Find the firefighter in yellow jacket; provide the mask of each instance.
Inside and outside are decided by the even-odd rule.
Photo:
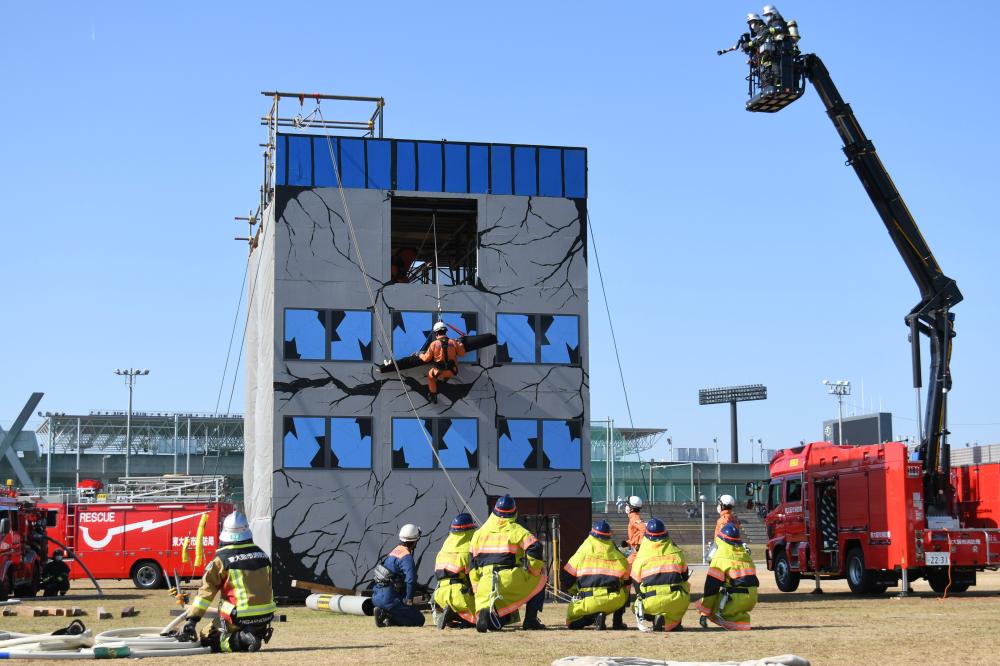
[[[245,516],[237,511],[226,517],[219,536],[220,546],[214,558],[208,563],[199,589],[187,613],[187,619],[180,636],[189,640],[197,639],[196,624],[204,615],[216,594],[220,593],[219,616],[224,624],[222,631],[211,626],[201,637],[202,646],[211,647],[213,652],[255,652],[270,639],[272,631],[270,624],[277,607],[274,601],[271,583],[271,563],[265,552],[253,543],[252,534]]]
[[[635,615],[640,622],[653,618],[652,631],[683,631],[681,622],[690,602],[689,572],[681,549],[674,544],[661,520],[654,518],[646,523],[644,539],[632,564],[631,574],[636,590]]]
[[[715,539],[716,550],[710,564],[705,581],[704,594],[696,606],[701,615],[699,622],[703,628],[707,628],[707,620],[711,621],[727,630],[751,630],[750,611],[756,606],[759,583],[751,556],[742,543],[739,528],[733,523],[726,523],[719,531]]]
[[[537,618],[544,602],[544,591],[547,581],[542,545],[530,532],[516,522],[517,510],[515,501],[508,494],[498,499],[491,515],[473,535],[470,546],[471,558],[470,578],[475,592],[476,626],[478,632],[496,631],[514,620],[519,609],[524,605],[526,611],[521,629],[532,630],[546,628]]]
[[[475,602],[469,578],[470,560],[470,545],[476,524],[469,513],[461,513],[454,518],[449,529],[449,534],[436,557],[435,566],[435,575],[439,583],[432,599],[437,611],[436,624],[438,629],[443,629],[447,626],[465,628],[475,624]]]
[[[629,562],[613,543],[611,529],[607,521],[601,520],[593,524],[589,535],[566,564],[561,574],[561,586],[574,597],[567,607],[567,626],[571,629],[581,629],[592,625],[598,630],[606,629],[606,614],[613,613],[613,629],[627,629],[622,618],[628,598],[628,582]]]

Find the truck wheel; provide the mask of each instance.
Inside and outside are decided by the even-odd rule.
[[[141,589],[158,589],[162,587],[165,579],[162,569],[155,561],[149,560],[143,560],[136,563],[132,568],[131,577],[135,586]]]
[[[800,573],[792,571],[788,560],[785,551],[781,550],[775,555],[774,570],[775,583],[781,592],[793,592],[797,590],[800,582]]]
[[[868,594],[874,591],[874,583],[872,573],[865,569],[864,557],[863,552],[860,548],[855,547],[848,552],[846,563],[847,567],[847,578],[849,586],[852,592],[856,594]]]
[[[959,583],[953,582],[948,588],[948,574],[947,570],[931,570],[926,575],[927,581],[932,589],[936,594],[943,595],[947,589],[948,594],[962,593],[968,590],[970,583]]]

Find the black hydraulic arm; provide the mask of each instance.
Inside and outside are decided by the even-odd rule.
[[[869,196],[919,289],[921,299],[906,318],[911,334],[914,388],[921,388],[919,335],[927,335],[930,341],[930,372],[924,423],[919,455],[924,464],[926,498],[929,505],[941,507],[950,500],[946,416],[946,398],[951,386],[950,364],[951,340],[954,336],[954,316],[949,310],[963,298],[954,280],[944,274],[870,141],[866,136],[849,105],[841,97],[822,61],[815,54],[805,54],[801,60],[805,76],[812,82],[844,144],[844,152]]]

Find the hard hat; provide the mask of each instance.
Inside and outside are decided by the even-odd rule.
[[[735,523],[727,522],[718,531],[717,536],[727,543],[733,545],[738,545],[741,543],[741,539],[739,527]]]
[[[769,16],[773,15],[780,16],[780,14],[774,5],[766,5],[763,9],[762,14],[765,16]]]
[[[468,513],[460,513],[452,520],[449,530],[450,532],[455,533],[462,532],[474,529],[476,526],[472,516]]]
[[[639,509],[643,507],[643,502],[641,498],[637,496],[630,496],[627,501],[628,506],[634,509]]]
[[[660,519],[652,518],[646,523],[645,530],[645,537],[652,541],[659,541],[665,539],[669,536],[664,524]]]
[[[761,18],[758,14],[754,13],[748,13],[747,16],[747,22],[749,23],[754,21],[761,22],[763,22]]]
[[[736,501],[734,497],[728,494],[723,494],[718,497],[717,504],[722,507],[735,507]]]
[[[610,539],[612,536],[612,531],[610,526],[606,520],[600,520],[594,523],[590,532],[590,536],[604,540]]]
[[[241,511],[234,511],[224,519],[222,531],[220,533],[219,538],[220,542],[233,543],[252,540],[253,536],[246,517]]]
[[[437,321],[433,326],[433,331],[436,333],[443,332],[447,332],[447,325],[442,321]]]
[[[62,557],[63,557],[64,554],[62,549],[57,549],[52,553],[53,558]]]
[[[401,527],[398,536],[401,542],[416,542],[421,536],[421,530],[418,526],[411,524],[406,524]]]
[[[504,495],[498,499],[494,507],[493,513],[502,518],[513,518],[515,515],[517,510],[516,503],[509,495]]]

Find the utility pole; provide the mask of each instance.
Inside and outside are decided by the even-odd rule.
[[[126,428],[126,441],[125,472],[124,477],[130,477],[131,430],[131,424],[133,408],[133,395],[135,379],[138,376],[144,376],[149,374],[149,369],[144,369],[129,368],[127,369],[115,369],[114,374],[125,377],[129,391],[129,395]]]
[[[841,380],[834,382],[825,379],[821,382],[828,387],[828,393],[837,397],[838,405],[838,445],[843,445],[842,418],[843,397],[851,394],[851,383],[846,380]]]

